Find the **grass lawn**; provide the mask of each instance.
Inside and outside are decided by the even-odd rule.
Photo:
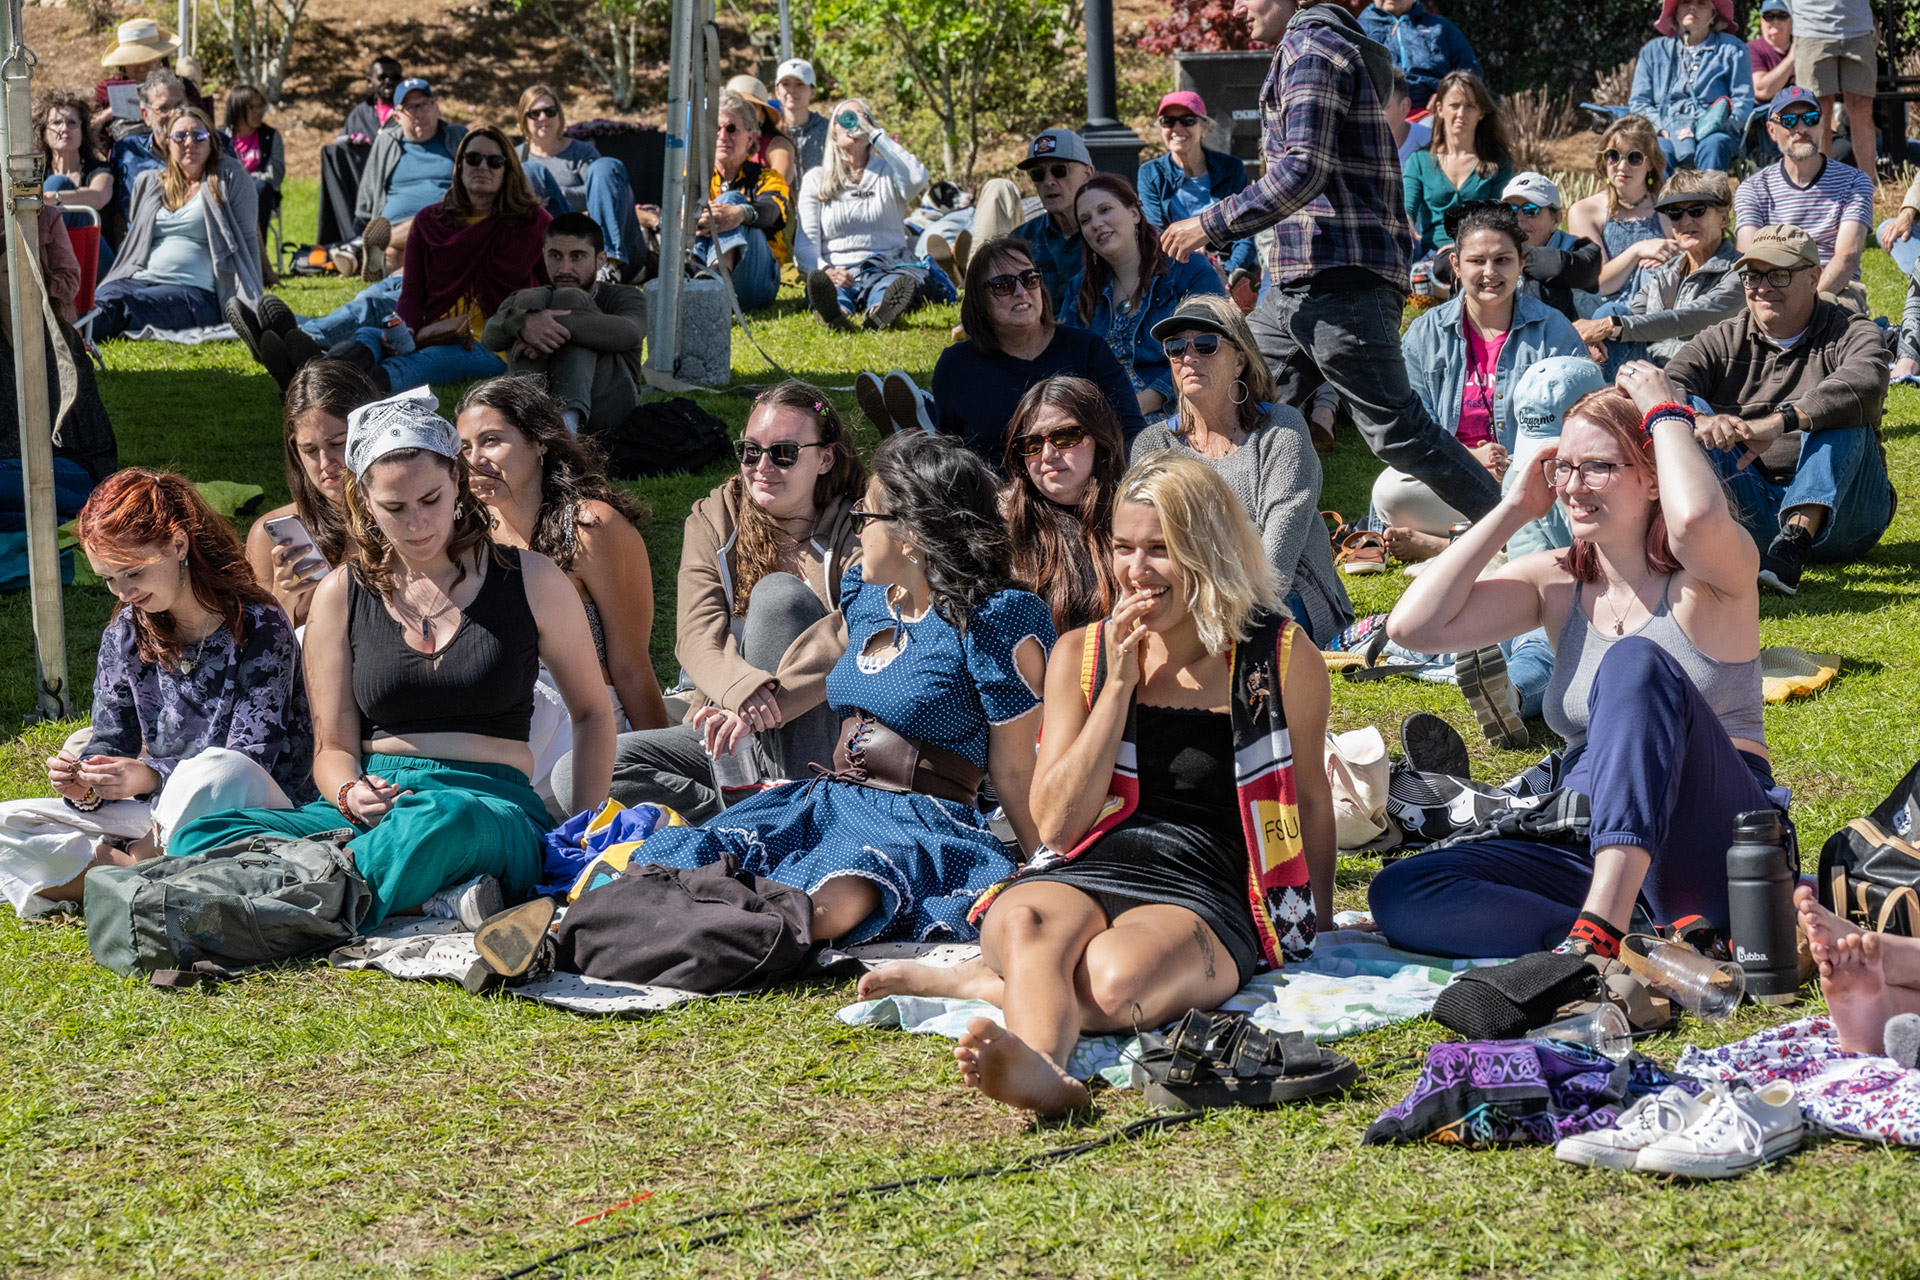
[[[470,998],[454,987],[312,968],[269,974],[210,994],[159,995],[93,965],[79,927],[26,926],[0,911],[0,1276],[489,1276],[624,1226],[639,1238],[574,1258],[546,1274],[588,1276],[1446,1276],[1895,1276],[1920,1274],[1920,1164],[1904,1152],[1829,1140],[1735,1184],[1673,1185],[1559,1165],[1543,1150],[1360,1149],[1364,1126],[1405,1091],[1438,1026],[1417,1022],[1343,1043],[1369,1073],[1360,1086],[1327,1104],[1226,1114],[1034,1173],[926,1188],[694,1249],[667,1222],[707,1210],[1009,1161],[1104,1134],[1150,1113],[1136,1094],[1107,1092],[1092,1115],[1065,1125],[1035,1125],[959,1088],[946,1041],[846,1028],[831,1017],[852,987],[827,985],[691,1006],[636,1022],[592,1022],[507,997]],[[1877,801],[1920,753],[1912,684],[1920,665],[1919,397],[1895,389],[1886,430],[1896,484],[1909,498],[1880,548],[1857,567],[1814,570],[1797,600],[1763,602],[1764,641],[1845,654],[1846,673],[1830,691],[1766,713],[1779,776],[1794,788],[1808,865],[1828,832]],[[191,349],[110,343],[102,385],[126,463],[263,485],[268,506],[285,500],[274,386],[235,343]],[[928,374],[953,320],[952,308],[922,314],[888,337],[831,337],[788,298],[755,334],[795,374],[842,388],[862,366]],[[1455,691],[1401,682],[1336,687],[1334,727],[1393,726],[1410,710],[1434,710],[1471,734],[1471,718]],[[30,614],[22,591],[0,598],[0,720],[12,731],[32,706]],[[685,512],[721,475],[645,483],[655,582],[671,589]],[[109,599],[97,587],[68,590],[69,668],[83,701]],[[41,793],[40,762],[65,729],[43,725],[0,747],[0,798]],[[1328,463],[1324,506],[1360,513],[1377,463],[1351,434]],[[1685,1043],[1720,1043],[1821,1006],[1811,1004],[1681,1029],[1644,1047],[1669,1064]],[[1899,316],[1901,280],[1877,249],[1867,267],[1878,311]],[[300,280],[282,290],[298,311],[322,311],[349,295],[347,287]],[[1392,574],[1352,584],[1361,610],[1387,608],[1406,580]],[[1374,862],[1343,859],[1340,907],[1361,905]],[[570,1229],[572,1219],[649,1190],[652,1198],[604,1223]],[[1503,777],[1531,757],[1476,748],[1481,777]],[[671,601],[661,596],[654,648],[663,675],[671,668]],[[736,334],[736,379],[764,383],[772,373]],[[294,183],[287,225],[312,228],[314,188]],[[748,401],[717,394],[703,401],[737,427]]]

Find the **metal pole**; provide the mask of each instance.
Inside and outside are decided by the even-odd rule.
[[[176,33],[182,42],[181,53],[192,57],[194,50],[192,40],[191,21],[192,23],[191,0],[177,0]]]
[[[780,56],[783,63],[793,58],[792,27],[789,0],[779,0],[778,8],[780,31]]]
[[[39,715],[56,720],[72,715],[68,692],[57,536],[58,519],[54,492],[52,428],[49,415],[44,304],[38,273],[38,216],[41,206],[42,159],[32,137],[30,106],[32,55],[24,46],[20,0],[0,2],[0,46],[8,51],[0,76],[4,83],[3,107],[0,111],[0,147],[6,155],[6,262],[28,543],[30,594],[34,632]]]
[[[1087,65],[1087,121],[1082,133],[1097,170],[1135,178],[1144,141],[1128,126],[1117,119],[1117,108],[1111,0],[1085,0],[1084,13]]]
[[[663,183],[658,297],[651,317],[647,370],[668,380],[676,377],[679,352],[679,317],[686,248],[688,185],[694,154],[689,147],[689,130],[695,115],[691,109],[697,9],[705,7],[702,0],[674,0],[670,37],[670,62],[665,124],[665,159]]]

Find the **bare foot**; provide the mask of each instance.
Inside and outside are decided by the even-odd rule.
[[[1816,963],[1826,963],[1831,948],[1842,939],[1860,934],[1861,930],[1821,905],[1813,889],[1803,885],[1795,890],[1794,897],[1800,927],[1807,936],[1810,948]]]
[[[1404,563],[1410,563],[1428,560],[1440,554],[1448,545],[1448,539],[1403,527],[1387,527],[1382,534],[1389,553],[1395,559]]]
[[[893,995],[902,995],[979,1000],[998,1005],[1004,991],[1004,981],[979,955],[958,966],[936,966],[913,962],[890,963],[863,975],[858,984],[858,995],[863,1000],[874,1000]]]
[[[1821,985],[1841,1047],[1849,1051],[1873,1054],[1883,1053],[1883,1031],[1891,1012],[1881,962],[1881,938],[1877,934],[1857,932],[1826,946],[1827,958],[1820,962]]]
[[[972,1018],[954,1051],[965,1083],[1000,1102],[1045,1116],[1059,1115],[1086,1106],[1091,1096],[1083,1083],[1068,1076],[1059,1066],[989,1018]]]

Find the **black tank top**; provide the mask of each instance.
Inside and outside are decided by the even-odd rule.
[[[361,716],[363,739],[435,732],[462,732],[525,742],[529,737],[539,659],[537,626],[527,599],[519,550],[502,549],[482,560],[483,583],[452,638],[436,654],[424,654],[406,645],[400,623],[389,613],[378,592],[362,581],[357,570],[349,571],[349,633],[354,697]]]

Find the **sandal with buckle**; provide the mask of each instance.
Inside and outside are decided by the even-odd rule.
[[[1141,1035],[1142,1055],[1132,1068],[1132,1081],[1153,1105],[1191,1109],[1216,1109],[1237,1106],[1265,1106],[1324,1095],[1356,1081],[1360,1071],[1352,1059],[1314,1044],[1298,1032],[1275,1033],[1257,1025],[1244,1013],[1211,1013],[1193,1009],[1167,1034],[1148,1033]]]
[[[1340,544],[1335,559],[1336,566],[1343,572],[1352,575],[1385,573],[1388,562],[1387,548],[1383,537],[1377,532],[1370,530],[1358,530],[1349,534]]]

